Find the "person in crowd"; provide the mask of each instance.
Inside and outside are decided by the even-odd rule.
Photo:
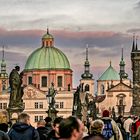
[[[44,119],[46,123],[45,127],[47,128],[49,133],[52,131],[52,119],[49,117],[47,117]]]
[[[109,116],[109,111],[108,110],[104,110],[102,116],[102,120],[104,123],[104,125],[102,133],[105,138],[109,140],[123,140],[121,132],[115,121],[111,118]]]
[[[124,122],[124,126],[123,124],[126,134],[126,140],[129,140],[131,136],[129,135],[131,134],[130,131],[130,126],[132,125],[133,121],[130,115]]]
[[[72,116],[69,117],[65,119],[64,119],[60,122],[59,129],[60,140],[82,140],[83,136],[84,126],[82,122],[78,119]]]
[[[123,140],[126,140],[126,134],[125,130],[123,126],[124,120],[122,115],[119,115],[116,121],[117,124],[122,134],[123,138]]]
[[[83,138],[82,140],[106,140],[102,134],[97,134],[99,135],[91,135]]]
[[[0,130],[6,132],[8,131],[8,124],[4,123],[1,123],[0,126]]]
[[[136,128],[137,130],[136,123],[138,119],[138,116],[135,116],[134,114],[133,121],[133,122],[130,126],[131,139],[133,140],[137,140],[137,136],[138,137],[136,134],[137,131]]]
[[[37,130],[39,134],[40,138],[40,140],[46,140],[48,137],[48,133],[49,133],[47,128],[45,127],[46,123],[45,120],[41,120],[37,122]]]
[[[58,117],[54,120],[52,128],[54,129],[48,134],[48,140],[58,140],[60,137],[59,132],[59,128],[60,122],[64,119],[60,117]]]
[[[0,140],[10,140],[9,136],[7,136],[9,135],[4,132],[0,130]]]
[[[93,135],[102,134],[102,132],[104,124],[102,120],[98,119],[92,122],[91,123],[89,131],[90,129],[90,135]]]
[[[40,140],[39,135],[36,129],[30,125],[30,116],[26,113],[22,112],[24,113],[19,114],[18,118],[18,122],[14,124],[13,125],[9,131],[8,134],[10,138],[10,140]]]

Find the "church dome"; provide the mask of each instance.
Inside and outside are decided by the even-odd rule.
[[[50,32],[47,29],[47,33],[42,37],[42,47],[37,49],[31,54],[27,60],[25,67],[25,70],[51,70],[55,69],[54,70],[58,69],[62,70],[60,69],[68,69],[66,70],[70,69],[70,64],[66,56],[62,51],[58,49],[53,46],[54,43],[53,42],[54,39],[52,35],[48,33]]]
[[[118,73],[111,65],[111,62],[110,65],[107,69],[101,76],[99,79],[100,80],[120,80],[120,77]]]

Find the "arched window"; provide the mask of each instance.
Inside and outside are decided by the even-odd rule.
[[[58,87],[62,87],[62,76],[58,76],[57,79],[57,83]]]
[[[101,88],[101,93],[103,96],[104,92],[104,85],[102,83]]]
[[[41,81],[41,86],[43,87],[47,87],[47,77],[46,76],[42,76]]]
[[[90,85],[86,84],[85,89],[85,91],[89,91],[89,86]]]

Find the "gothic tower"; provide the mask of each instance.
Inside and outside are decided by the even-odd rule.
[[[2,92],[3,94],[4,90],[6,90],[8,87],[8,75],[6,71],[6,64],[4,56],[4,47],[3,45],[2,53],[2,57],[1,66],[0,79],[0,92]]]
[[[81,76],[82,79],[80,80],[80,84],[84,85],[83,86],[84,91],[88,92],[89,94],[93,95],[94,91],[94,80],[92,78],[93,76],[90,72],[90,66],[88,58],[88,46],[86,49],[86,56],[85,65],[84,63],[85,70],[83,74]]]
[[[140,111],[140,50],[138,50],[137,43],[137,37],[135,40],[135,34],[133,37],[133,42],[131,54],[132,67],[133,77],[133,101],[132,110],[133,114],[139,115]]]

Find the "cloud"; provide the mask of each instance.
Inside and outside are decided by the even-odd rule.
[[[109,66],[109,61],[112,60],[113,66],[118,69],[121,55],[121,50],[122,46],[124,48],[124,52],[125,60],[127,60],[127,66],[130,66],[130,60],[131,40],[130,35],[126,33],[126,34],[120,32],[106,31],[72,31],[68,30],[64,29],[66,30],[50,30],[50,34],[54,35],[55,41],[55,47],[56,47],[64,52],[68,58],[70,62],[74,75],[80,79],[81,74],[85,71],[84,70],[85,54],[86,44],[89,44],[89,58],[91,73],[93,73],[93,75],[96,75],[95,78],[99,77],[104,70]],[[9,72],[14,66],[14,65],[18,63],[21,67],[21,69],[24,69],[25,64],[29,55],[35,50],[40,47],[41,47],[41,38],[46,31],[42,30],[7,30],[3,28],[0,28],[0,43],[9,46],[5,48],[5,57],[7,61],[7,67]]]
[[[138,2],[137,2],[135,7],[133,7],[137,10],[140,10],[140,1]]]
[[[129,33],[136,33],[140,35],[140,28],[133,28],[126,31]]]

